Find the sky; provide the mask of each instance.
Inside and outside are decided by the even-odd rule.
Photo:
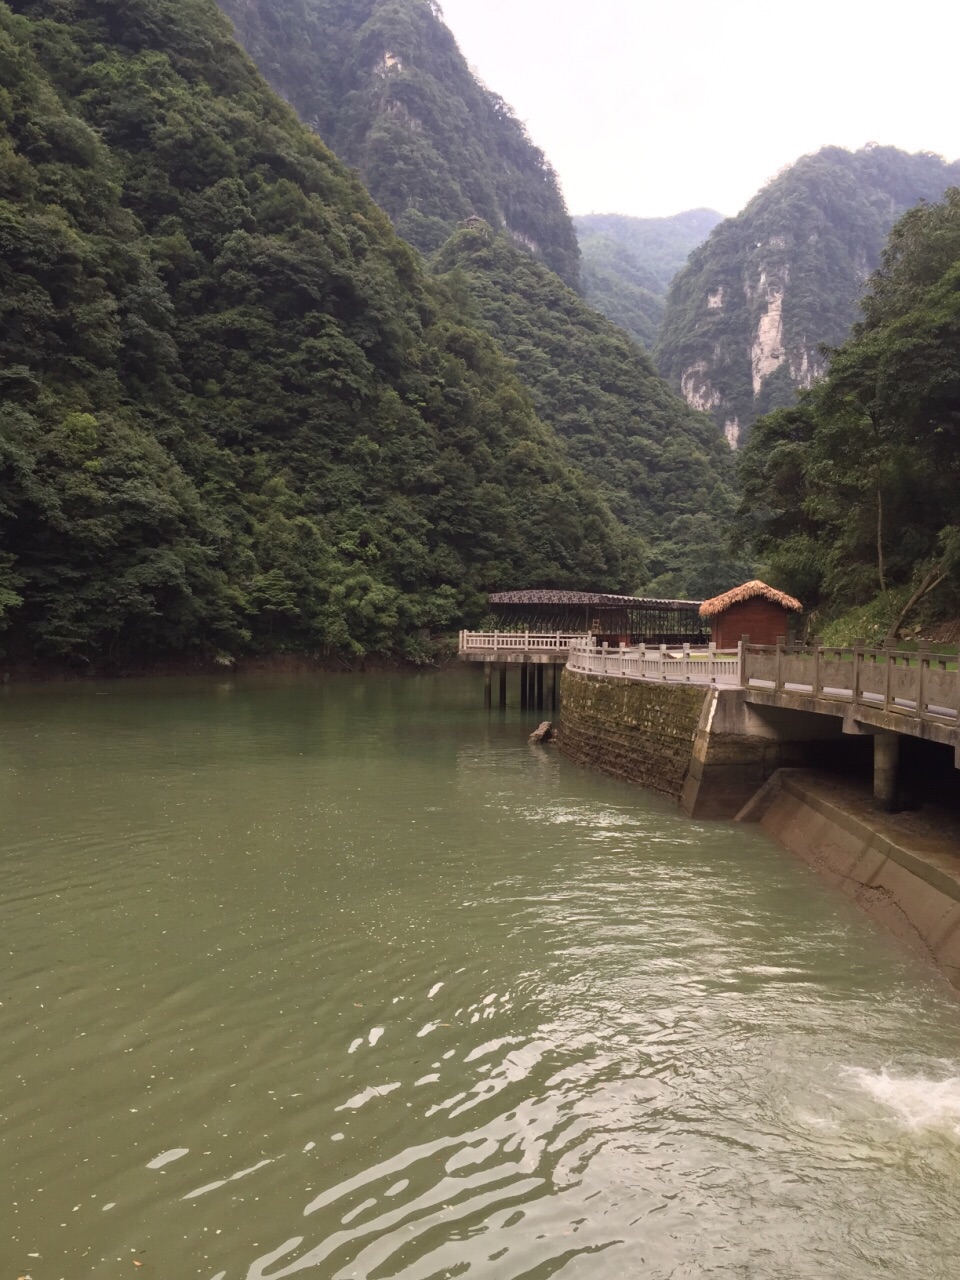
[[[830,144],[856,149],[871,141],[960,158],[960,109],[957,98],[957,50],[960,43],[960,0],[616,0],[440,0],[446,21],[479,78],[508,101],[558,171],[571,213],[616,212],[639,216],[666,216],[689,208],[710,207],[728,215],[736,213],[771,178],[802,155]]]

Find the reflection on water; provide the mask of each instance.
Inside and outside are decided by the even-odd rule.
[[[468,1275],[476,1280],[606,1280],[610,1277],[952,1277],[960,1235],[960,1011],[939,980],[756,831],[691,823],[663,801],[571,767],[550,750],[528,748],[519,720],[483,717],[473,676],[339,678],[270,685],[195,682],[13,692],[0,699],[0,855],[4,964],[0,1003],[0,1195],[0,1272],[48,1280],[130,1274],[227,1280],[429,1280]]]

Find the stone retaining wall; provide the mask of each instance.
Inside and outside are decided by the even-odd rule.
[[[694,738],[709,690],[703,687],[593,677],[565,670],[562,677],[561,715],[556,740],[561,751],[576,762],[680,799],[691,762]]]

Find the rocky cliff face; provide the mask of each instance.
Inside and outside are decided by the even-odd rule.
[[[241,41],[269,82],[341,158],[358,170],[365,185],[404,238],[428,255],[440,247],[460,222],[476,216],[503,231],[575,287],[580,279],[577,237],[552,168],[505,102],[475,79],[433,0],[218,0]]]
[[[870,147],[855,153],[831,147],[799,161],[762,191],[741,214],[720,224],[675,279],[668,296],[657,351],[660,368],[693,407],[709,412],[734,448],[758,415],[793,402],[797,388],[808,386],[823,373],[826,361],[820,347],[842,343],[857,314],[857,301],[866,279],[877,266],[885,237],[900,214],[921,200],[938,200],[946,188],[960,181],[960,167],[928,154],[909,155],[892,148]]]

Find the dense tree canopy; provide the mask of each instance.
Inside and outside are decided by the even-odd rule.
[[[541,416],[565,441],[571,457],[599,486],[604,497],[623,524],[642,535],[647,545],[647,573],[634,584],[667,594],[700,597],[728,588],[747,567],[727,555],[721,532],[732,512],[732,458],[728,447],[705,416],[690,411],[657,374],[649,357],[622,331],[592,309],[553,274],[486,226],[462,228],[439,253],[434,266],[475,305],[479,319],[514,360]]]
[[[894,632],[912,609],[954,614],[960,603],[960,189],[951,189],[942,203],[912,209],[895,227],[862,305],[863,316],[847,342],[832,354],[828,376],[793,409],[781,410],[758,421],[740,462],[743,494],[739,520],[743,537],[771,564],[776,581],[827,613],[858,606],[871,606],[870,620],[881,630]]]
[[[573,467],[491,339],[468,318],[454,290],[430,279],[358,182],[265,85],[209,0],[22,0],[0,11],[0,643],[8,655],[87,661],[193,653],[402,649],[415,653],[420,632],[479,615],[488,588],[538,584],[621,588],[632,584],[628,540],[592,484]]]
[[[797,387],[810,384],[824,369],[819,347],[842,344],[857,316],[857,303],[867,278],[879,265],[884,242],[896,219],[921,200],[940,200],[948,186],[960,180],[960,164],[948,165],[932,154],[910,155],[891,147],[870,146],[854,153],[833,146],[803,158],[771,182],[739,215],[720,224],[675,280],[669,292],[657,350],[658,364],[673,386],[711,413],[719,427],[745,436],[756,416],[794,403]]]
[[[437,249],[462,220],[475,215],[508,232],[572,285],[578,280],[579,254],[576,236],[552,168],[506,103],[475,79],[433,0],[219,0],[242,41],[272,85],[341,158],[358,169],[366,186],[406,239],[427,254]]]
[[[581,275],[583,294],[587,302],[649,349],[654,348],[662,319],[666,296],[672,279],[684,265],[692,250],[703,242],[723,217],[711,210],[699,209],[664,218],[640,218],[621,215],[593,214],[574,218],[582,255]]]

